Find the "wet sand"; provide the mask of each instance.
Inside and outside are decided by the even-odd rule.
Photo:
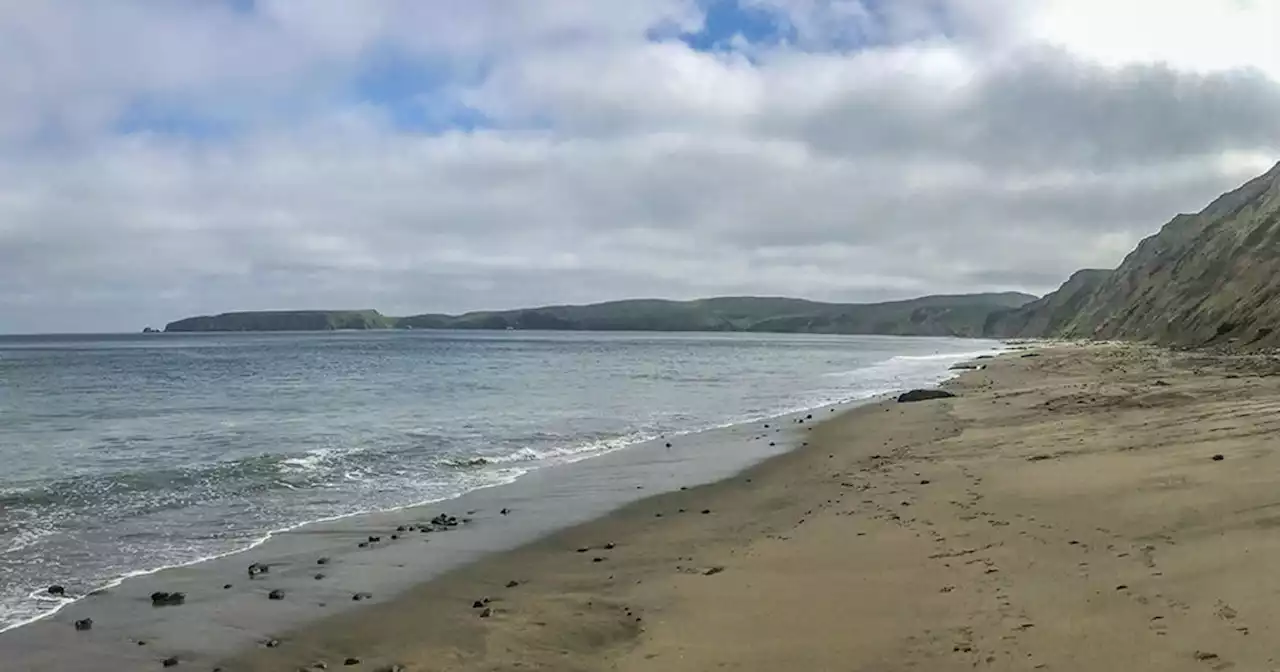
[[[1276,668],[1274,642],[1280,628],[1280,577],[1280,455],[1273,439],[1280,422],[1280,368],[1264,359],[1172,353],[1135,345],[1045,348],[1037,357],[1005,356],[951,384],[956,400],[864,406],[807,432],[809,444],[721,482],[646,499],[599,519],[458,568],[387,601],[278,634],[277,648],[252,647],[220,664],[225,672],[310,669],[393,670],[807,670],[1265,670]]]

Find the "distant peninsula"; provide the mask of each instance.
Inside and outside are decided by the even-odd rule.
[[[686,301],[651,299],[626,300],[584,305],[562,305],[500,311],[481,311],[457,315],[427,314],[404,317],[388,317],[375,310],[320,310],[235,312],[187,318],[167,324],[166,333],[185,332],[307,331],[398,329],[478,330],[652,331],[817,333],[979,337],[987,334],[991,324],[1009,311],[1038,300],[1035,296],[1016,292],[976,294],[928,296],[909,300],[866,304],[825,303],[791,298],[765,297],[720,297]]]

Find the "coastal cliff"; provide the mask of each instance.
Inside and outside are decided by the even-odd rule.
[[[1084,271],[1073,276],[1057,291],[1024,306],[993,316],[987,334],[1000,337],[1029,336],[1138,340],[1185,347],[1216,345],[1257,348],[1280,346],[1280,163],[1268,172],[1219,197],[1198,213],[1177,215],[1158,232],[1142,241],[1114,271]]]

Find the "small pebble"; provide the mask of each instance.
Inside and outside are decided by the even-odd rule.
[[[175,657],[171,657],[163,660],[162,663],[163,667],[173,667],[179,665],[179,660]]]
[[[1221,454],[1215,454],[1212,458],[1213,461],[1221,461],[1225,459],[1223,455]]]
[[[709,509],[705,509],[700,512],[705,515],[711,513],[711,510]]]
[[[269,592],[268,597],[271,600],[283,600],[285,596],[285,592],[281,589],[275,589]]]
[[[277,639],[269,639],[263,644],[268,648],[276,648],[280,646],[281,642]]]
[[[612,542],[611,542],[604,545],[604,549],[608,550],[612,550],[616,548],[616,544]]]
[[[344,665],[349,666],[359,665],[361,661],[357,658],[349,657],[344,660]]]
[[[595,563],[605,562],[606,558],[597,556],[598,557],[594,557],[592,561]]]
[[[520,585],[518,581],[514,580],[510,580],[506,585],[507,588],[512,588],[516,587]]]
[[[313,576],[314,580],[322,580],[324,579],[326,575],[322,573],[318,573]]]
[[[232,588],[233,586],[234,585],[227,583],[229,584],[224,584],[223,588],[224,590],[228,590]]]
[[[90,618],[85,618],[74,622],[74,626],[75,630],[80,631],[84,631],[91,630],[93,625],[93,620]]]
[[[478,615],[482,618],[489,618],[492,614],[492,609],[487,607]]]

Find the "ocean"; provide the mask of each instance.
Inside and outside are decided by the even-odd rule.
[[[387,331],[371,332],[0,337],[0,632],[52,612],[63,603],[44,590],[56,583],[79,595],[128,576],[233,553],[258,545],[272,533],[314,521],[438,501],[514,481],[529,473],[626,449],[639,444],[873,397],[946,379],[950,364],[1000,349],[997,342],[959,339],[813,335]],[[748,467],[746,455],[707,456],[717,469]]]

